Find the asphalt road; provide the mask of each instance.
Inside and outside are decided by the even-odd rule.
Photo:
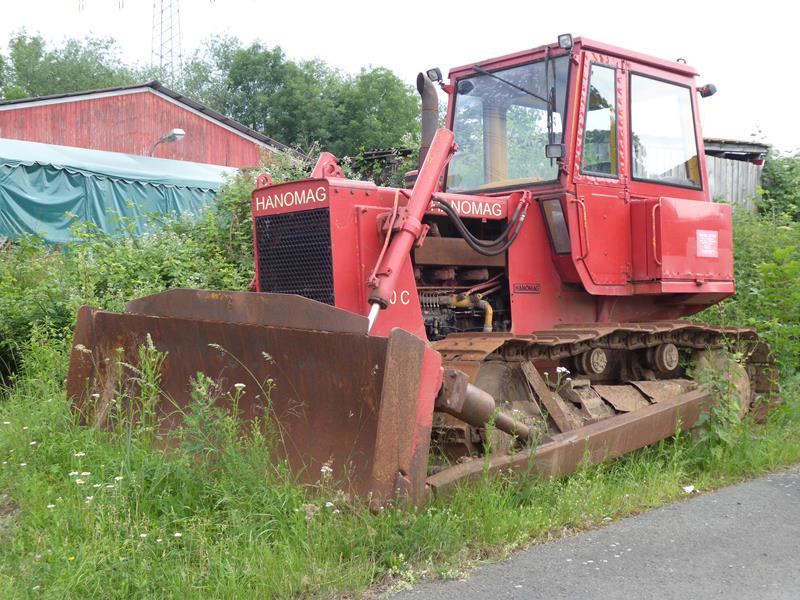
[[[462,600],[491,598],[495,599],[649,599],[669,600],[714,599],[800,599],[800,469],[795,469],[689,499],[639,516],[618,521],[600,530],[529,548],[500,563],[486,565],[472,572],[462,581],[432,582],[394,596],[391,600],[430,599]]]

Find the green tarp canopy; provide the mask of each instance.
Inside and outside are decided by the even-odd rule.
[[[70,227],[79,222],[93,223],[103,231],[113,235],[123,226],[132,228],[134,233],[143,233],[151,228],[149,215],[166,212],[178,215],[200,213],[211,200],[224,181],[225,175],[237,171],[229,167],[22,141],[0,138],[0,238],[16,239],[27,234],[37,234],[49,242],[63,243],[71,240]]]

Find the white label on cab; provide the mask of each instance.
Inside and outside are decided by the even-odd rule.
[[[696,230],[696,251],[697,257],[718,258],[718,231],[714,230]]]

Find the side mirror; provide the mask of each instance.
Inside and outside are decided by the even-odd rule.
[[[700,93],[701,97],[706,98],[711,96],[715,94],[717,90],[716,86],[710,83],[698,88],[698,92]]]
[[[564,157],[565,153],[565,144],[547,144],[545,148],[545,157],[551,159],[559,159]]]
[[[441,82],[443,81],[441,70],[438,67],[427,70],[426,73],[427,77],[434,83]]]

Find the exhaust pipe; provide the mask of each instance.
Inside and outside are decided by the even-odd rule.
[[[439,110],[438,101],[438,97],[434,83],[428,77],[425,73],[420,72],[417,77],[416,85],[422,101],[421,130],[421,143],[419,157],[418,168],[421,169],[424,161],[432,142],[438,123],[438,114]]]

